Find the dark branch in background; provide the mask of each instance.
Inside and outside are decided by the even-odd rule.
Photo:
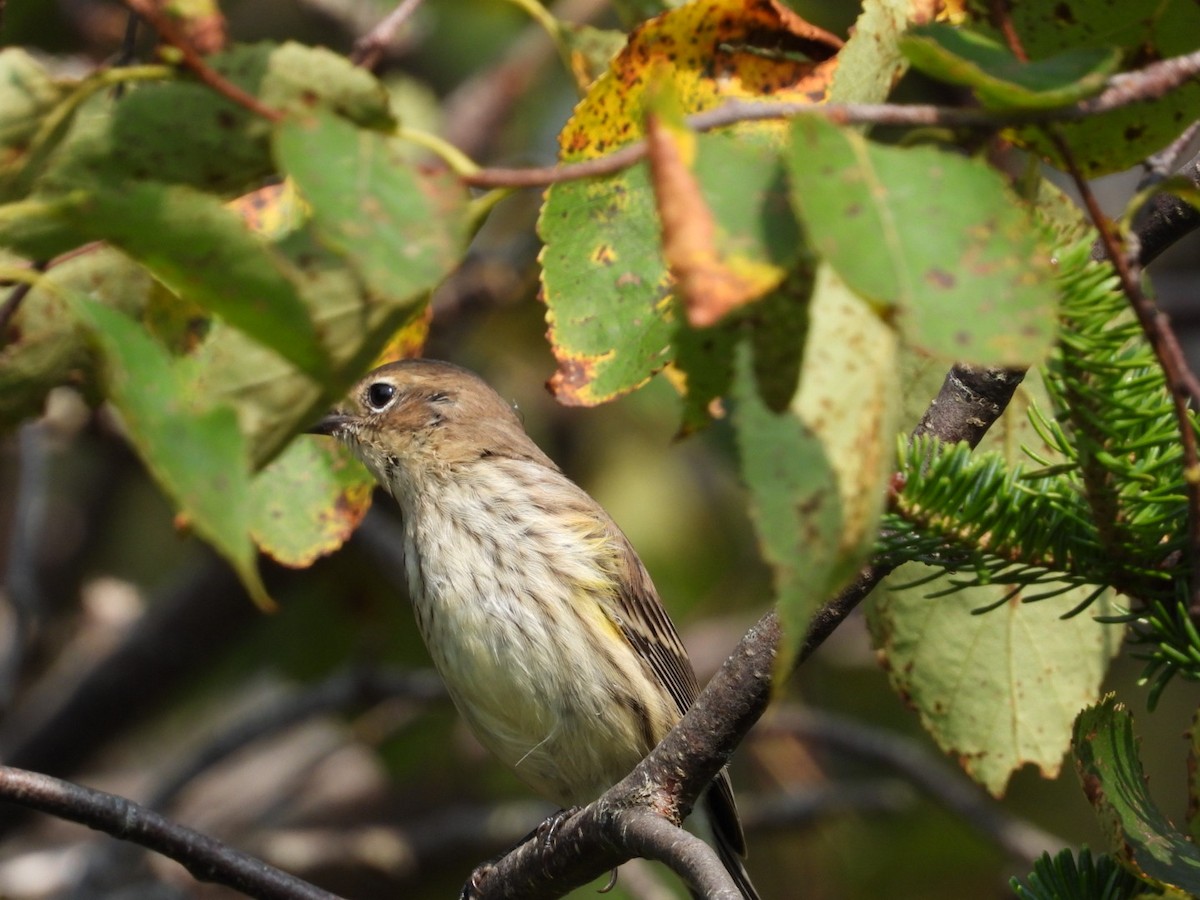
[[[953,813],[1016,860],[1029,866],[1048,849],[1062,847],[1064,841],[1008,813],[959,771],[931,753],[918,741],[883,729],[871,727],[847,718],[823,712],[784,707],[773,710],[771,718],[756,729],[755,737],[785,734],[800,738],[806,743],[823,745],[837,752],[839,758],[848,755],[883,764],[900,774],[906,781]]]
[[[221,884],[262,900],[336,900],[336,896],[231,848],[210,837],[178,825],[121,797],[90,789],[41,774],[0,765],[0,798],[99,830],[123,839],[141,844],[181,863],[197,880]]]
[[[447,699],[441,679],[432,671],[390,671],[359,667],[334,674],[316,686],[286,698],[281,702],[234,725],[217,736],[176,767],[175,771],[161,782],[145,803],[148,808],[165,809],[189,783],[205,771],[252,743],[278,734],[319,715],[344,712],[352,708],[372,705],[386,700],[405,699],[423,705]]]
[[[6,645],[0,653],[0,713],[7,712],[15,696],[26,653],[40,622],[45,607],[40,580],[38,545],[45,531],[49,453],[46,422],[23,422],[17,433],[18,461],[16,493],[7,552],[8,565],[4,580],[5,599],[12,613],[12,620],[4,639]]]
[[[59,702],[49,705],[40,695],[17,707],[0,722],[0,759],[8,765],[65,775],[144,715],[198,667],[211,661],[212,654],[261,617],[228,567],[207,553],[204,561],[185,574],[176,585],[152,603],[115,650],[80,675],[78,685]],[[0,807],[0,835],[18,823],[20,809]],[[265,570],[274,588],[280,587],[278,578],[296,577],[268,566]]]
[[[894,778],[883,778],[856,782],[830,782],[768,795],[739,795],[739,810],[743,825],[748,835],[755,836],[772,833],[785,833],[793,836],[804,829],[827,823],[833,816],[850,815],[860,817],[898,816],[912,811],[918,799],[916,791],[902,780]],[[760,725],[754,732],[756,738],[764,732]]]
[[[1095,98],[1059,109],[999,113],[973,108],[885,104],[814,104],[731,101],[709,111],[687,116],[686,123],[692,130],[705,131],[742,122],[792,118],[802,115],[818,116],[838,124],[887,125],[909,127],[974,127],[992,130],[1015,125],[1077,120],[1134,103],[1155,99],[1200,74],[1200,50],[1189,54],[1154,63],[1136,72],[1116,74],[1109,79],[1107,88]],[[487,168],[463,178],[475,187],[536,187],[616,172],[631,166],[646,155],[645,141],[636,141],[608,155],[583,162],[543,168],[515,169]]]
[[[127,7],[150,25],[163,41],[173,47],[179,52],[182,64],[203,83],[232,102],[237,104],[272,122],[277,122],[283,119],[282,113],[261,103],[258,99],[226,79],[210,67],[168,14],[152,0],[122,0]]]
[[[300,690],[246,716],[218,734],[176,765],[150,792],[141,804],[147,809],[165,813],[180,793],[202,774],[255,742],[276,736],[317,716],[342,713],[392,700],[409,700],[416,709],[446,699],[445,689],[439,677],[432,670],[404,671],[358,666],[331,675],[320,683]],[[138,848],[126,843],[110,842],[97,847],[76,884],[76,896],[94,896],[102,893],[105,885],[116,883],[114,873],[127,874],[138,865]],[[353,851],[344,838],[336,842],[347,853]],[[526,829],[512,836],[513,841],[526,833]]]
[[[354,64],[370,70],[374,69],[395,41],[397,35],[404,24],[416,11],[422,0],[402,0],[395,9],[366,34],[356,41],[350,58]]]

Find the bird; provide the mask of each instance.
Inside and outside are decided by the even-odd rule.
[[[477,739],[531,789],[565,809],[589,803],[631,771],[673,727],[694,702],[699,688],[689,657],[649,575],[629,540],[600,505],[566,475],[530,438],[517,411],[475,373],[451,363],[429,359],[406,359],[380,366],[361,378],[342,403],[308,430],[343,441],[398,504],[401,513],[405,577],[417,627],[452,700]],[[742,861],[747,848],[728,774],[723,768],[702,797],[717,853],[745,900],[759,899]]]

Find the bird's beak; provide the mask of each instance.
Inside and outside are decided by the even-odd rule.
[[[335,412],[327,415],[307,429],[305,433],[332,436],[338,436],[351,421],[352,417]]]

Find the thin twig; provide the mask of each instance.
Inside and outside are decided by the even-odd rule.
[[[0,344],[1,346],[12,321],[24,300],[34,286],[34,281],[20,281],[13,289],[0,308]],[[36,272],[45,272],[51,262],[47,260],[38,260],[30,264],[30,269]]]
[[[399,31],[404,24],[416,11],[423,0],[401,0],[397,7],[373,28],[355,42],[350,58],[354,64],[368,70],[373,70],[381,60],[388,49],[392,46]]]
[[[243,748],[262,739],[274,736],[319,715],[343,711],[353,707],[373,704],[389,699],[406,699],[423,704],[433,703],[446,697],[442,681],[431,671],[396,671],[354,667],[334,674],[312,688],[287,697],[281,702],[235,723],[182,761],[155,789],[145,804],[148,808],[162,810],[172,803],[181,791],[198,776]]]
[[[815,115],[841,125],[883,125],[909,127],[972,127],[994,129],[1019,125],[1078,120],[1140,101],[1155,99],[1200,74],[1200,51],[1154,63],[1136,72],[1116,74],[1109,79],[1107,88],[1096,97],[1071,106],[1053,110],[1028,110],[998,113],[981,109],[922,105],[870,104],[815,104],[774,102],[730,101],[717,108],[687,117],[687,126],[701,132],[744,122],[795,118],[801,115]],[[629,167],[645,157],[646,143],[639,139],[604,157],[538,169],[486,168],[464,179],[470,185],[483,188],[506,187],[536,187],[612,173]]]
[[[1159,362],[1172,398],[1183,450],[1183,479],[1188,511],[1188,538],[1190,569],[1192,580],[1189,612],[1194,620],[1200,621],[1200,455],[1191,410],[1200,408],[1200,382],[1191,370],[1168,318],[1142,288],[1134,262],[1122,246],[1112,224],[1104,214],[1065,141],[1053,128],[1047,128],[1046,133],[1055,146],[1082,199],[1127,298]]]
[[[163,41],[178,50],[183,65],[193,73],[200,81],[231,101],[272,122],[283,120],[283,113],[264,104],[255,97],[226,79],[209,66],[168,15],[152,0],[123,0],[124,4],[150,25]]]
[[[252,897],[274,900],[337,900],[335,895],[223,844],[210,837],[172,822],[121,797],[91,789],[35,772],[0,765],[0,798],[99,830],[122,839],[143,845],[181,863],[199,880],[226,885]]]
[[[1146,161],[1146,173],[1139,183],[1139,189],[1150,184],[1163,180],[1174,172],[1183,156],[1200,132],[1200,121],[1192,123],[1181,135],[1165,148],[1149,157]]]

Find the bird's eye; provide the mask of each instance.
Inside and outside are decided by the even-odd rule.
[[[395,397],[396,389],[393,384],[386,382],[376,382],[369,386],[365,395],[366,403],[375,411],[381,411],[387,407]]]

